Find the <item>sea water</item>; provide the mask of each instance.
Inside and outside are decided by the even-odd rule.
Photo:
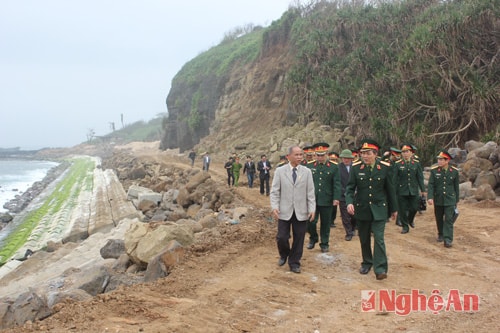
[[[35,182],[43,180],[49,170],[58,165],[59,163],[50,161],[19,159],[0,159],[0,212],[6,212],[7,210],[3,208],[4,204],[8,202],[17,195],[20,195],[30,188]]]

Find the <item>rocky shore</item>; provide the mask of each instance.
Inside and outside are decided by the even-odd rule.
[[[234,206],[234,193],[228,189],[220,186],[212,179],[210,174],[182,163],[163,164],[157,157],[140,159],[126,151],[117,151],[94,171],[94,182],[90,198],[81,195],[78,205],[67,215],[70,220],[68,224],[75,225],[70,232],[60,239],[48,241],[45,247],[29,256],[8,262],[0,270],[0,306],[1,329],[44,318],[52,313],[57,304],[67,299],[82,300],[114,290],[119,286],[151,281],[168,275],[173,266],[183,258],[187,249],[204,251],[213,246],[214,239],[223,236],[217,228],[226,228],[231,223],[248,215],[248,208]],[[46,186],[65,170],[59,166],[44,179]],[[82,224],[87,215],[90,221]],[[18,206],[26,201],[18,200]],[[36,189],[41,188],[42,184],[37,184]],[[83,213],[89,207],[91,212]],[[128,187],[125,192],[122,184]],[[11,207],[17,207],[13,201]]]
[[[297,323],[293,319],[288,326],[269,312],[269,306],[279,313],[308,313],[307,318],[314,316],[308,309],[320,305],[324,308],[335,307],[335,322],[341,318],[348,331],[359,332],[348,320],[354,310],[353,297],[358,301],[360,289],[381,288],[361,280],[357,272],[359,243],[332,241],[332,254],[305,253],[305,273],[299,284],[305,286],[301,295],[294,294],[304,288],[282,288],[291,282],[289,277],[275,268],[274,226],[269,218],[268,198],[244,187],[244,179],[241,188],[228,188],[224,181],[225,169],[216,167],[223,158],[214,156],[214,169],[208,174],[197,167],[191,168],[186,158],[173,153],[152,150],[145,154],[139,150],[123,149],[109,154],[95,172],[93,193],[81,207],[91,207],[95,213],[79,212],[73,216],[100,215],[101,228],[93,228],[91,222],[86,228],[86,237],[50,243],[25,261],[13,261],[8,273],[0,276],[0,317],[1,328],[20,327],[7,332],[64,331],[73,327],[81,331],[92,331],[113,325],[129,328],[119,331],[136,332],[138,327],[128,322],[115,323],[117,317],[130,317],[153,331],[167,326],[173,331],[188,321],[190,326],[196,326],[197,318],[205,316],[208,324],[200,325],[195,331],[225,327],[223,323],[209,319],[234,313],[238,326],[251,330],[264,322],[275,330],[279,327],[289,332]],[[409,237],[402,239],[397,227],[387,225],[391,259],[394,265],[390,287],[407,290],[406,281],[414,280],[415,287],[436,286],[468,289],[472,284],[486,302],[496,302],[486,293],[497,265],[489,259],[498,252],[498,244],[492,243],[499,230],[490,220],[498,215],[498,200],[479,199],[480,195],[491,195],[492,189],[479,192],[475,186],[477,179],[486,179],[494,163],[488,159],[499,150],[492,145],[478,144],[461,163],[463,183],[470,188],[460,207],[461,215],[457,231],[457,244],[452,252],[442,254],[442,246],[435,250],[432,214],[423,213]],[[485,279],[472,276],[468,279],[454,270],[471,264],[470,256],[474,257],[474,265],[480,265]],[[306,309],[285,310],[292,304],[282,307],[283,300],[298,298],[309,304]],[[330,293],[333,289],[336,298],[345,300],[342,307],[332,304]],[[249,323],[237,320],[236,313],[250,313]],[[490,311],[480,312],[484,323],[491,322]],[[437,323],[424,320],[422,327],[441,328]],[[128,203],[137,216],[123,216]],[[478,220],[482,221],[483,237],[475,232]],[[413,256],[409,249],[418,249],[418,256]],[[168,325],[164,321],[151,319],[169,317]],[[85,311],[81,312],[80,302],[85,302]],[[327,290],[315,283],[318,278]],[[253,319],[252,311],[259,311],[259,315]],[[443,265],[443,261],[451,261],[454,265]],[[482,171],[475,165],[486,164]],[[388,323],[382,330],[391,330]],[[344,238],[332,232],[333,237]],[[212,302],[220,306],[211,307]]]
[[[0,219],[3,222],[11,222],[9,221],[5,221],[8,215],[20,213],[22,211],[27,207],[32,200],[42,193],[43,190],[55,180],[69,167],[69,163],[64,161],[58,165],[50,169],[42,180],[34,183],[26,191],[12,199],[8,202],[3,205],[3,208],[6,209],[8,214],[3,213]]]

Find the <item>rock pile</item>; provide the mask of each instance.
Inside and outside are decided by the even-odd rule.
[[[456,164],[460,170],[460,194],[461,198],[469,201],[496,200],[496,196],[500,196],[500,148],[497,143],[491,141],[486,143],[474,141],[469,141],[465,143],[465,149],[453,148],[448,150],[453,157],[452,163]]]
[[[142,218],[123,218],[112,231],[92,234],[80,243],[70,242],[48,244],[46,250],[36,252],[21,263],[27,268],[13,271],[15,281],[24,274],[54,265],[53,271],[60,271],[59,275],[46,280],[31,277],[24,280],[26,291],[0,298],[0,328],[6,328],[45,318],[57,310],[59,304],[68,300],[80,301],[114,290],[119,286],[152,281],[168,275],[172,268],[190,252],[207,251],[224,243],[223,238],[228,236],[227,228],[233,228],[234,220],[243,221],[248,214],[248,207],[237,206],[233,192],[212,180],[209,173],[179,165],[166,164],[136,158],[126,153],[119,153],[102,162],[101,168],[114,169],[117,176],[127,188],[127,199],[132,202],[141,214]],[[75,255],[89,258],[83,265],[72,263],[69,258]],[[59,262],[64,262],[66,266],[62,267]]]

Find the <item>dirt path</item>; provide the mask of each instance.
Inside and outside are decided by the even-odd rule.
[[[87,302],[58,305],[58,313],[40,323],[6,332],[31,332],[40,331],[63,332],[308,332],[495,332],[500,328],[496,315],[499,306],[500,282],[500,203],[459,204],[460,217],[456,225],[454,248],[447,249],[435,241],[436,233],[432,210],[417,216],[416,227],[404,236],[392,220],[387,224],[386,239],[389,262],[388,280],[376,281],[373,272],[364,276],[358,273],[361,256],[357,236],[350,242],[344,241],[344,230],[339,227],[332,229],[330,244],[331,253],[322,254],[318,248],[304,251],[301,274],[290,273],[286,265],[282,267],[277,266],[278,255],[274,239],[276,223],[270,219],[268,197],[260,195],[258,188],[250,189],[242,187],[234,189],[241,199],[255,207],[250,216],[243,219],[240,224],[228,225],[223,231],[223,241],[210,247],[203,252],[194,247],[184,262],[175,268],[169,276],[154,283],[131,286],[97,297]],[[361,312],[361,294],[363,290],[373,290],[377,293],[386,289],[395,291],[397,295],[410,293],[415,290],[428,300],[437,289],[445,299],[450,290],[456,289],[461,294],[478,294],[480,301],[479,312],[442,311],[437,314],[414,311],[403,317],[392,312]],[[211,165],[211,174],[216,180],[224,182],[225,171],[220,160]],[[182,159],[162,155],[162,162],[184,163]]]

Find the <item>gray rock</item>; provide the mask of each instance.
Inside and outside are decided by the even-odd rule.
[[[218,223],[216,217],[212,215],[207,215],[205,216],[199,220],[199,222],[202,226],[204,229],[208,229],[216,227]]]
[[[498,146],[495,142],[490,141],[481,147],[474,149],[471,153],[480,158],[487,159],[489,159],[490,155],[496,150]]]
[[[41,320],[51,315],[52,313],[46,301],[32,290],[31,290],[18,296],[16,300],[11,304],[7,306],[3,305],[0,309],[0,314],[1,316],[3,311],[3,317],[0,323],[0,328],[11,328],[15,326],[23,325],[25,322],[30,321]]]
[[[67,300],[79,301],[83,301],[92,298],[90,294],[85,291],[81,289],[72,289],[67,291],[63,291],[49,292],[46,297],[48,306],[51,308],[55,305],[63,302]]]
[[[85,291],[93,296],[103,293],[108,283],[110,278],[110,274],[107,268],[103,266],[98,266],[96,267],[90,267],[77,273],[72,276],[74,286]]]
[[[124,253],[119,256],[119,257],[113,264],[111,268],[112,268],[113,271],[120,272],[125,272],[131,263],[129,256],[125,253]]]
[[[176,200],[177,204],[185,208],[189,207],[189,205],[193,203],[190,199],[190,197],[189,199],[190,193],[186,187],[184,187],[180,189]]]
[[[497,183],[496,177],[492,171],[481,171],[477,176],[474,182],[474,186],[477,187],[482,186],[480,185],[486,184],[490,185],[492,189],[496,187]]]
[[[111,258],[118,259],[121,255],[126,253],[125,247],[124,240],[118,239],[109,239],[106,243],[100,250],[101,257],[105,259]]]
[[[8,223],[12,221],[13,220],[13,216],[8,213],[0,213],[0,222],[4,223]]]
[[[474,198],[479,201],[486,200],[494,200],[496,199],[496,195],[495,193],[489,184],[484,184],[479,186],[476,190],[474,194]]]
[[[172,239],[167,245],[159,254],[152,258],[147,267],[144,278],[144,282],[151,282],[168,275],[171,269],[181,261],[185,254],[184,249],[180,243]]]
[[[459,193],[460,199],[465,199],[466,197],[470,197],[472,194],[472,183],[469,181],[462,183],[459,184]]]
[[[465,143],[465,150],[469,152],[473,151],[474,150],[483,146],[484,144],[484,143],[472,140],[470,140]]]

